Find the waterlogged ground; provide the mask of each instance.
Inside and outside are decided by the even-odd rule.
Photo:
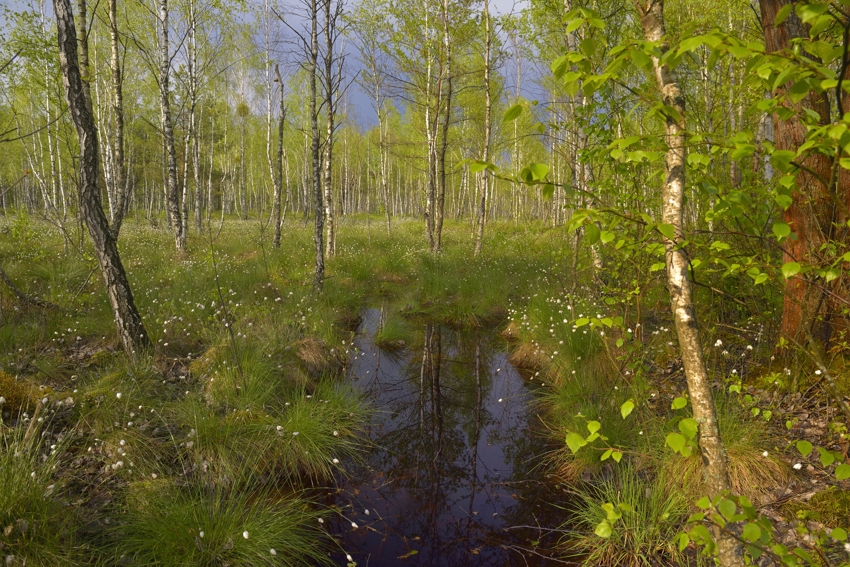
[[[329,494],[327,503],[342,512],[329,526],[346,552],[334,555],[344,565],[347,552],[359,566],[427,565],[440,566],[548,565],[545,548],[558,537],[545,528],[559,525],[567,514],[557,505],[560,498],[544,483],[541,457],[548,450],[538,416],[532,407],[532,388],[506,360],[504,340],[493,332],[454,330],[423,322],[403,348],[384,351],[373,345],[372,338],[381,323],[381,311],[367,310],[354,342],[349,379],[363,389],[376,411],[369,430],[373,445],[364,466],[342,481],[339,491]]]

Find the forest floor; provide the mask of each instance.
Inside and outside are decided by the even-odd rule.
[[[373,341],[385,350],[403,349],[415,342],[404,322],[417,319],[456,329],[491,328],[503,335],[510,361],[536,389],[535,412],[555,449],[541,457],[552,484],[573,494],[560,525],[545,526],[545,535],[524,545],[529,557],[541,554],[575,562],[647,565],[701,562],[692,544],[681,552],[675,542],[701,493],[698,456],[682,457],[665,446],[665,438],[690,411],[670,407],[686,391],[660,274],[648,275],[640,296],[601,294],[587,262],[572,263],[568,231],[535,224],[491,223],[481,258],[472,258],[472,229],[468,223],[447,223],[442,254],[434,257],[427,251],[421,221],[396,221],[389,237],[382,223],[348,218],[341,223],[335,257],[328,260],[324,291],[314,294],[311,226],[288,220],[280,250],[270,247],[270,234],[259,223],[228,220],[208,233],[189,235],[189,253],[177,254],[166,230],[129,222],[122,231],[119,249],[154,349],[130,362],[120,349],[99,272],[87,246],[66,245],[59,231],[23,216],[0,219],[0,265],[18,289],[51,305],[27,304],[7,287],[0,288],[0,387],[3,443],[0,464],[0,550],[9,565],[271,565],[322,564],[341,552],[324,527],[336,511],[317,504],[314,487],[331,486],[369,456],[367,427],[375,410],[345,378],[363,309],[386,301],[392,306]],[[707,357],[717,392],[721,434],[727,445],[734,491],[747,496],[775,524],[777,539],[811,546],[817,529],[847,527],[850,516],[850,484],[834,480],[835,465],[847,460],[848,438],[817,376],[804,365],[772,358],[771,322],[752,314],[717,317],[715,299],[698,297]],[[633,506],[605,540],[594,535],[606,502],[628,502]],[[571,432],[584,435],[594,421],[602,434],[575,453],[563,441]],[[843,547],[829,540],[825,560],[842,561]],[[629,401],[635,409],[624,418],[620,409]],[[846,369],[841,384],[850,393]]]

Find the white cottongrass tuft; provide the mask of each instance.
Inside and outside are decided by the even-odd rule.
[[[249,539],[249,532],[246,530],[245,532],[244,530],[242,534],[244,539]]]

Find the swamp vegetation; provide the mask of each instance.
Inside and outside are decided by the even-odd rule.
[[[373,565],[850,566],[850,112],[850,11],[846,1],[531,0],[510,14],[488,0],[237,2],[56,0],[7,8],[0,44],[0,524],[0,555],[7,566],[101,565],[140,566]]]

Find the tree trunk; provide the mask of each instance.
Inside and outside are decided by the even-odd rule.
[[[128,355],[134,357],[137,349],[151,345],[148,336],[134,302],[133,295],[120,258],[116,242],[100,203],[100,192],[98,186],[98,166],[99,156],[96,125],[86,98],[77,57],[77,40],[70,0],[54,0],[54,9],[57,21],[61,71],[70,113],[77,131],[81,152],[79,186],[79,197],[82,216],[89,230],[104,280],[121,342]]]
[[[484,0],[485,47],[484,56],[484,81],[485,101],[483,161],[489,163],[491,131],[491,109],[490,76],[491,40],[489,4],[489,0]],[[483,170],[480,175],[480,198],[478,212],[476,239],[474,253],[476,257],[481,253],[486,216],[486,204],[490,181],[489,170]]]
[[[312,179],[315,209],[315,220],[314,241],[316,252],[315,271],[313,285],[314,289],[319,291],[323,288],[324,276],[324,251],[323,246],[324,226],[323,201],[319,144],[317,97],[317,86],[316,81],[318,57],[318,33],[317,29],[318,11],[317,0],[310,0],[311,28],[310,61],[309,72],[310,94],[310,112],[312,143],[311,142]]]
[[[168,211],[171,225],[174,235],[177,251],[185,251],[186,243],[181,216],[178,186],[176,153],[170,103],[169,83],[170,65],[168,31],[168,0],[160,0],[160,72],[159,83],[162,131],[166,162],[166,194]]]
[[[113,188],[115,195],[115,206],[112,212],[111,229],[113,235],[117,240],[127,207],[127,191],[128,187],[123,145],[124,138],[123,96],[117,21],[117,13],[116,0],[109,0],[109,7],[111,57],[113,118],[115,122],[113,145]]]
[[[279,70],[279,66],[275,64],[275,81],[279,84],[280,92],[280,103],[278,123],[278,142],[276,166],[276,173],[274,176],[274,200],[273,207],[274,227],[273,248],[280,248],[281,230],[282,219],[281,216],[281,201],[283,182],[283,139],[285,119],[284,92],[284,87]]]
[[[77,4],[78,12],[77,16],[78,20],[77,27],[79,30],[77,39],[79,51],[78,55],[79,59],[79,66],[82,84],[83,94],[90,113],[93,113],[91,93],[91,74],[89,62],[87,6],[86,0],[77,0]]]
[[[441,125],[441,143],[439,152],[437,156],[437,192],[434,207],[433,238],[432,253],[439,253],[441,246],[441,234],[443,225],[445,208],[446,180],[445,161],[448,143],[449,128],[451,120],[452,100],[452,72],[451,68],[452,56],[449,29],[449,11],[448,0],[443,0],[442,7],[443,41],[443,50],[445,66],[441,77],[445,84],[445,92],[440,92],[440,97],[444,103],[444,110],[443,121]]]
[[[792,202],[783,215],[783,221],[791,227],[797,238],[784,241],[783,263],[792,261],[820,265],[821,248],[850,204],[850,187],[846,173],[842,172],[837,178],[833,175],[831,158],[813,151],[802,163],[811,171],[800,170],[796,175],[797,188],[792,195]],[[813,324],[812,335],[826,345],[831,335],[832,300],[823,301],[822,292],[801,274],[786,280],[781,328],[781,335],[791,342],[801,344],[805,342],[808,330],[803,328],[802,323],[807,320]],[[799,117],[803,109],[814,110],[820,117],[820,125],[830,124],[830,104],[827,93],[818,93],[813,90],[795,107],[785,103],[796,113],[793,118],[782,120],[774,113],[773,120],[776,149],[796,151],[806,141],[808,129]],[[802,23],[793,11],[779,27],[772,25],[779,11],[790,0],[760,0],[759,4],[764,30],[765,48],[768,53],[790,49],[791,40],[808,37],[808,27]],[[791,87],[790,83],[779,87],[780,91]]]
[[[325,23],[324,30],[326,49],[324,60],[325,68],[325,81],[326,141],[324,156],[323,180],[324,190],[324,211],[327,228],[327,238],[325,244],[325,254],[328,258],[335,254],[335,233],[334,206],[332,184],[332,167],[334,136],[334,123],[335,113],[333,65],[333,40],[334,30],[331,24],[335,25],[336,19],[331,17],[332,5],[332,0],[325,0]]]
[[[659,58],[652,57],[657,85],[661,93],[663,104],[672,109],[665,120],[665,132],[668,149],[665,162],[665,181],[662,194],[662,222],[673,226],[674,234],[672,239],[664,239],[666,253],[667,277],[673,315],[694,417],[699,424],[699,444],[702,456],[703,474],[710,498],[730,489],[726,451],[719,434],[715,408],[708,375],[702,353],[688,272],[689,261],[685,252],[681,247],[683,234],[683,209],[685,178],[685,135],[684,131],[685,101],[674,72],[667,64],[662,64]],[[667,51],[663,15],[663,2],[659,0],[637,0],[635,4],[639,13],[645,39],[658,44],[662,52]],[[734,538],[719,531],[716,535],[720,565],[726,567],[743,565],[740,545]]]

